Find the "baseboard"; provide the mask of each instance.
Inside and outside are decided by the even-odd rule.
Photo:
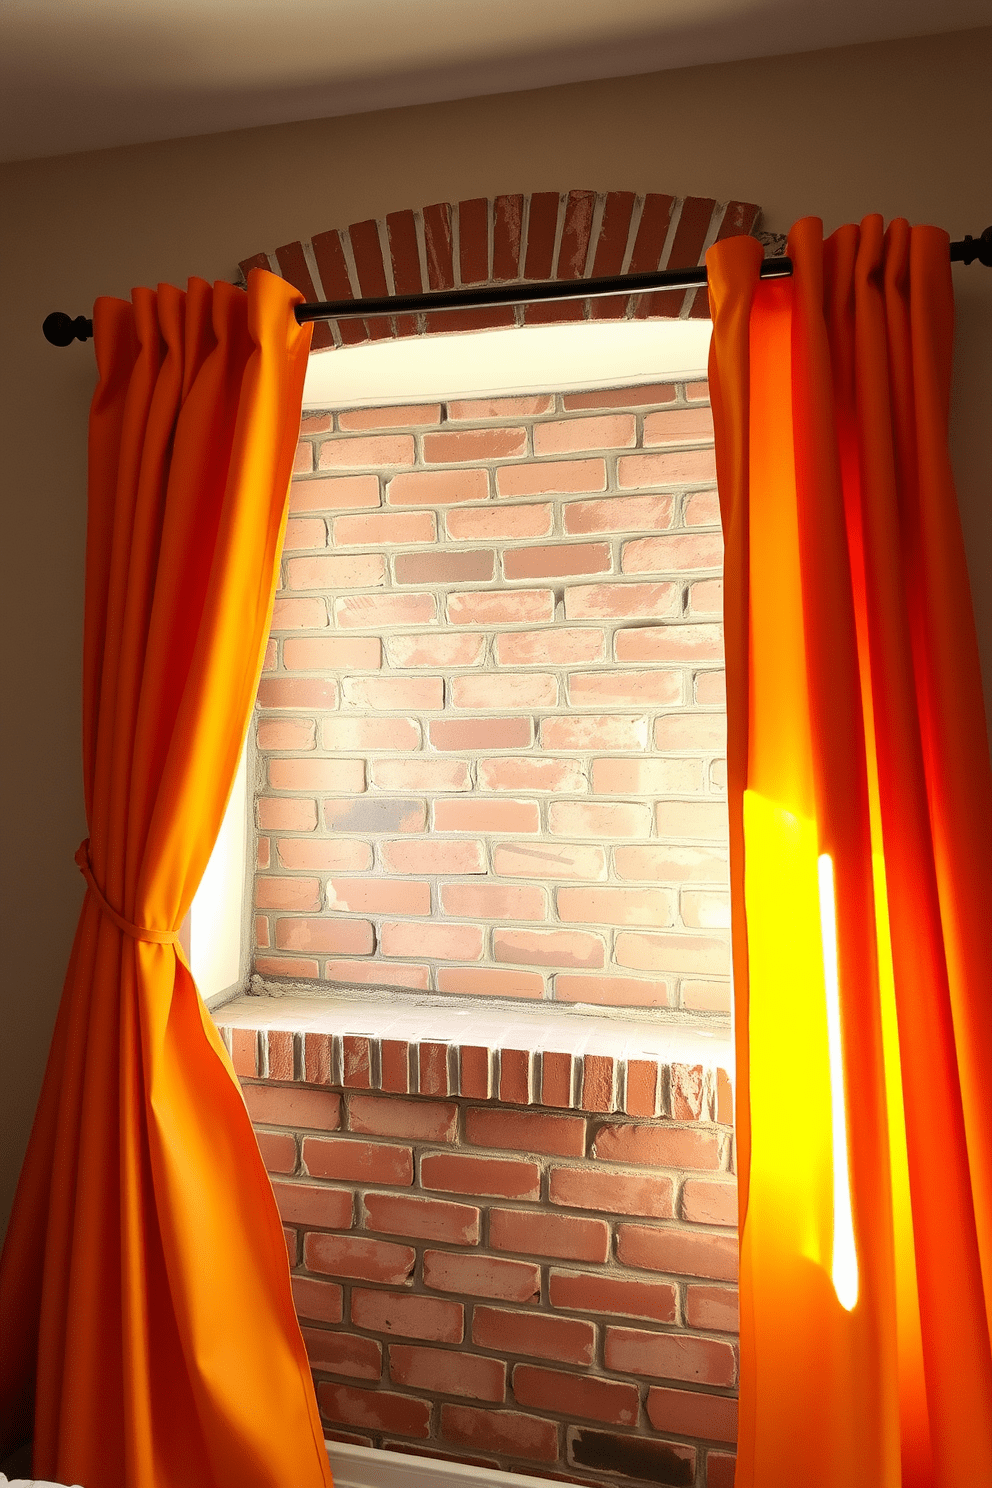
[[[329,1441],[327,1446],[336,1488],[474,1488],[548,1488],[547,1479],[538,1479],[528,1475],[478,1468],[432,1458],[425,1458],[397,1452],[384,1451]],[[561,1488],[570,1488],[566,1482]]]

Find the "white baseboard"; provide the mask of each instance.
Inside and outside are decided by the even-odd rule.
[[[548,1488],[548,1480],[520,1474],[477,1468],[433,1458],[425,1458],[397,1452],[376,1450],[328,1440],[327,1448],[336,1488],[443,1488],[517,1488]]]

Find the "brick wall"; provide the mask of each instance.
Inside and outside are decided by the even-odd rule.
[[[595,1115],[590,1100],[553,1097],[557,1066],[521,1082],[516,1058],[495,1063],[487,1051],[462,1049],[452,1063],[437,1059],[434,1046],[412,1046],[243,1025],[222,1030],[239,1075],[285,1224],[295,1296],[327,1434],[338,1439],[613,1488],[653,1484],[732,1488],[736,1415],[736,1213],[729,1083],[724,1072],[672,1065],[628,1071],[622,1096]]]
[[[256,969],[262,976],[586,1004],[670,1008],[695,1017],[729,1012],[720,534],[706,385],[665,384],[614,391],[309,414],[304,420],[282,576],[258,707],[257,739],[266,779],[258,801]]]

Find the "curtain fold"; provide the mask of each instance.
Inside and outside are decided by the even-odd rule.
[[[707,254],[714,333],[709,364],[725,542],[729,786],[738,1094],[741,1260],[741,1413],[737,1487],[936,1488],[992,1480],[992,1132],[981,1081],[992,1060],[992,1001],[986,992],[992,942],[992,779],[969,583],[947,447],[953,308],[946,233],[871,216],[824,239],[817,218],[798,222],[789,237],[792,279],[760,281],[760,248],[746,237],[718,243]]]
[[[295,1317],[282,1227],[233,1069],[196,989],[176,938],[212,850],[235,776],[259,677],[275,591],[310,337],[291,312],[301,296],[277,276],[254,270],[246,294],[224,283],[135,290],[132,303],[101,298],[93,311],[99,379],[91,410],[83,677],[83,774],[89,838],[76,857],[88,880],[37,1114],[0,1267],[0,1417],[7,1448],[33,1437],[35,1475],[100,1488],[327,1488],[331,1480],[305,1351]]]

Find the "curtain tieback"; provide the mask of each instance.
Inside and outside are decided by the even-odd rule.
[[[97,883],[93,873],[89,853],[89,838],[84,840],[73,857],[104,915],[111,920],[126,935],[136,940],[158,944],[179,944],[179,935],[177,931],[157,930],[135,924],[127,920],[114,909]]]

